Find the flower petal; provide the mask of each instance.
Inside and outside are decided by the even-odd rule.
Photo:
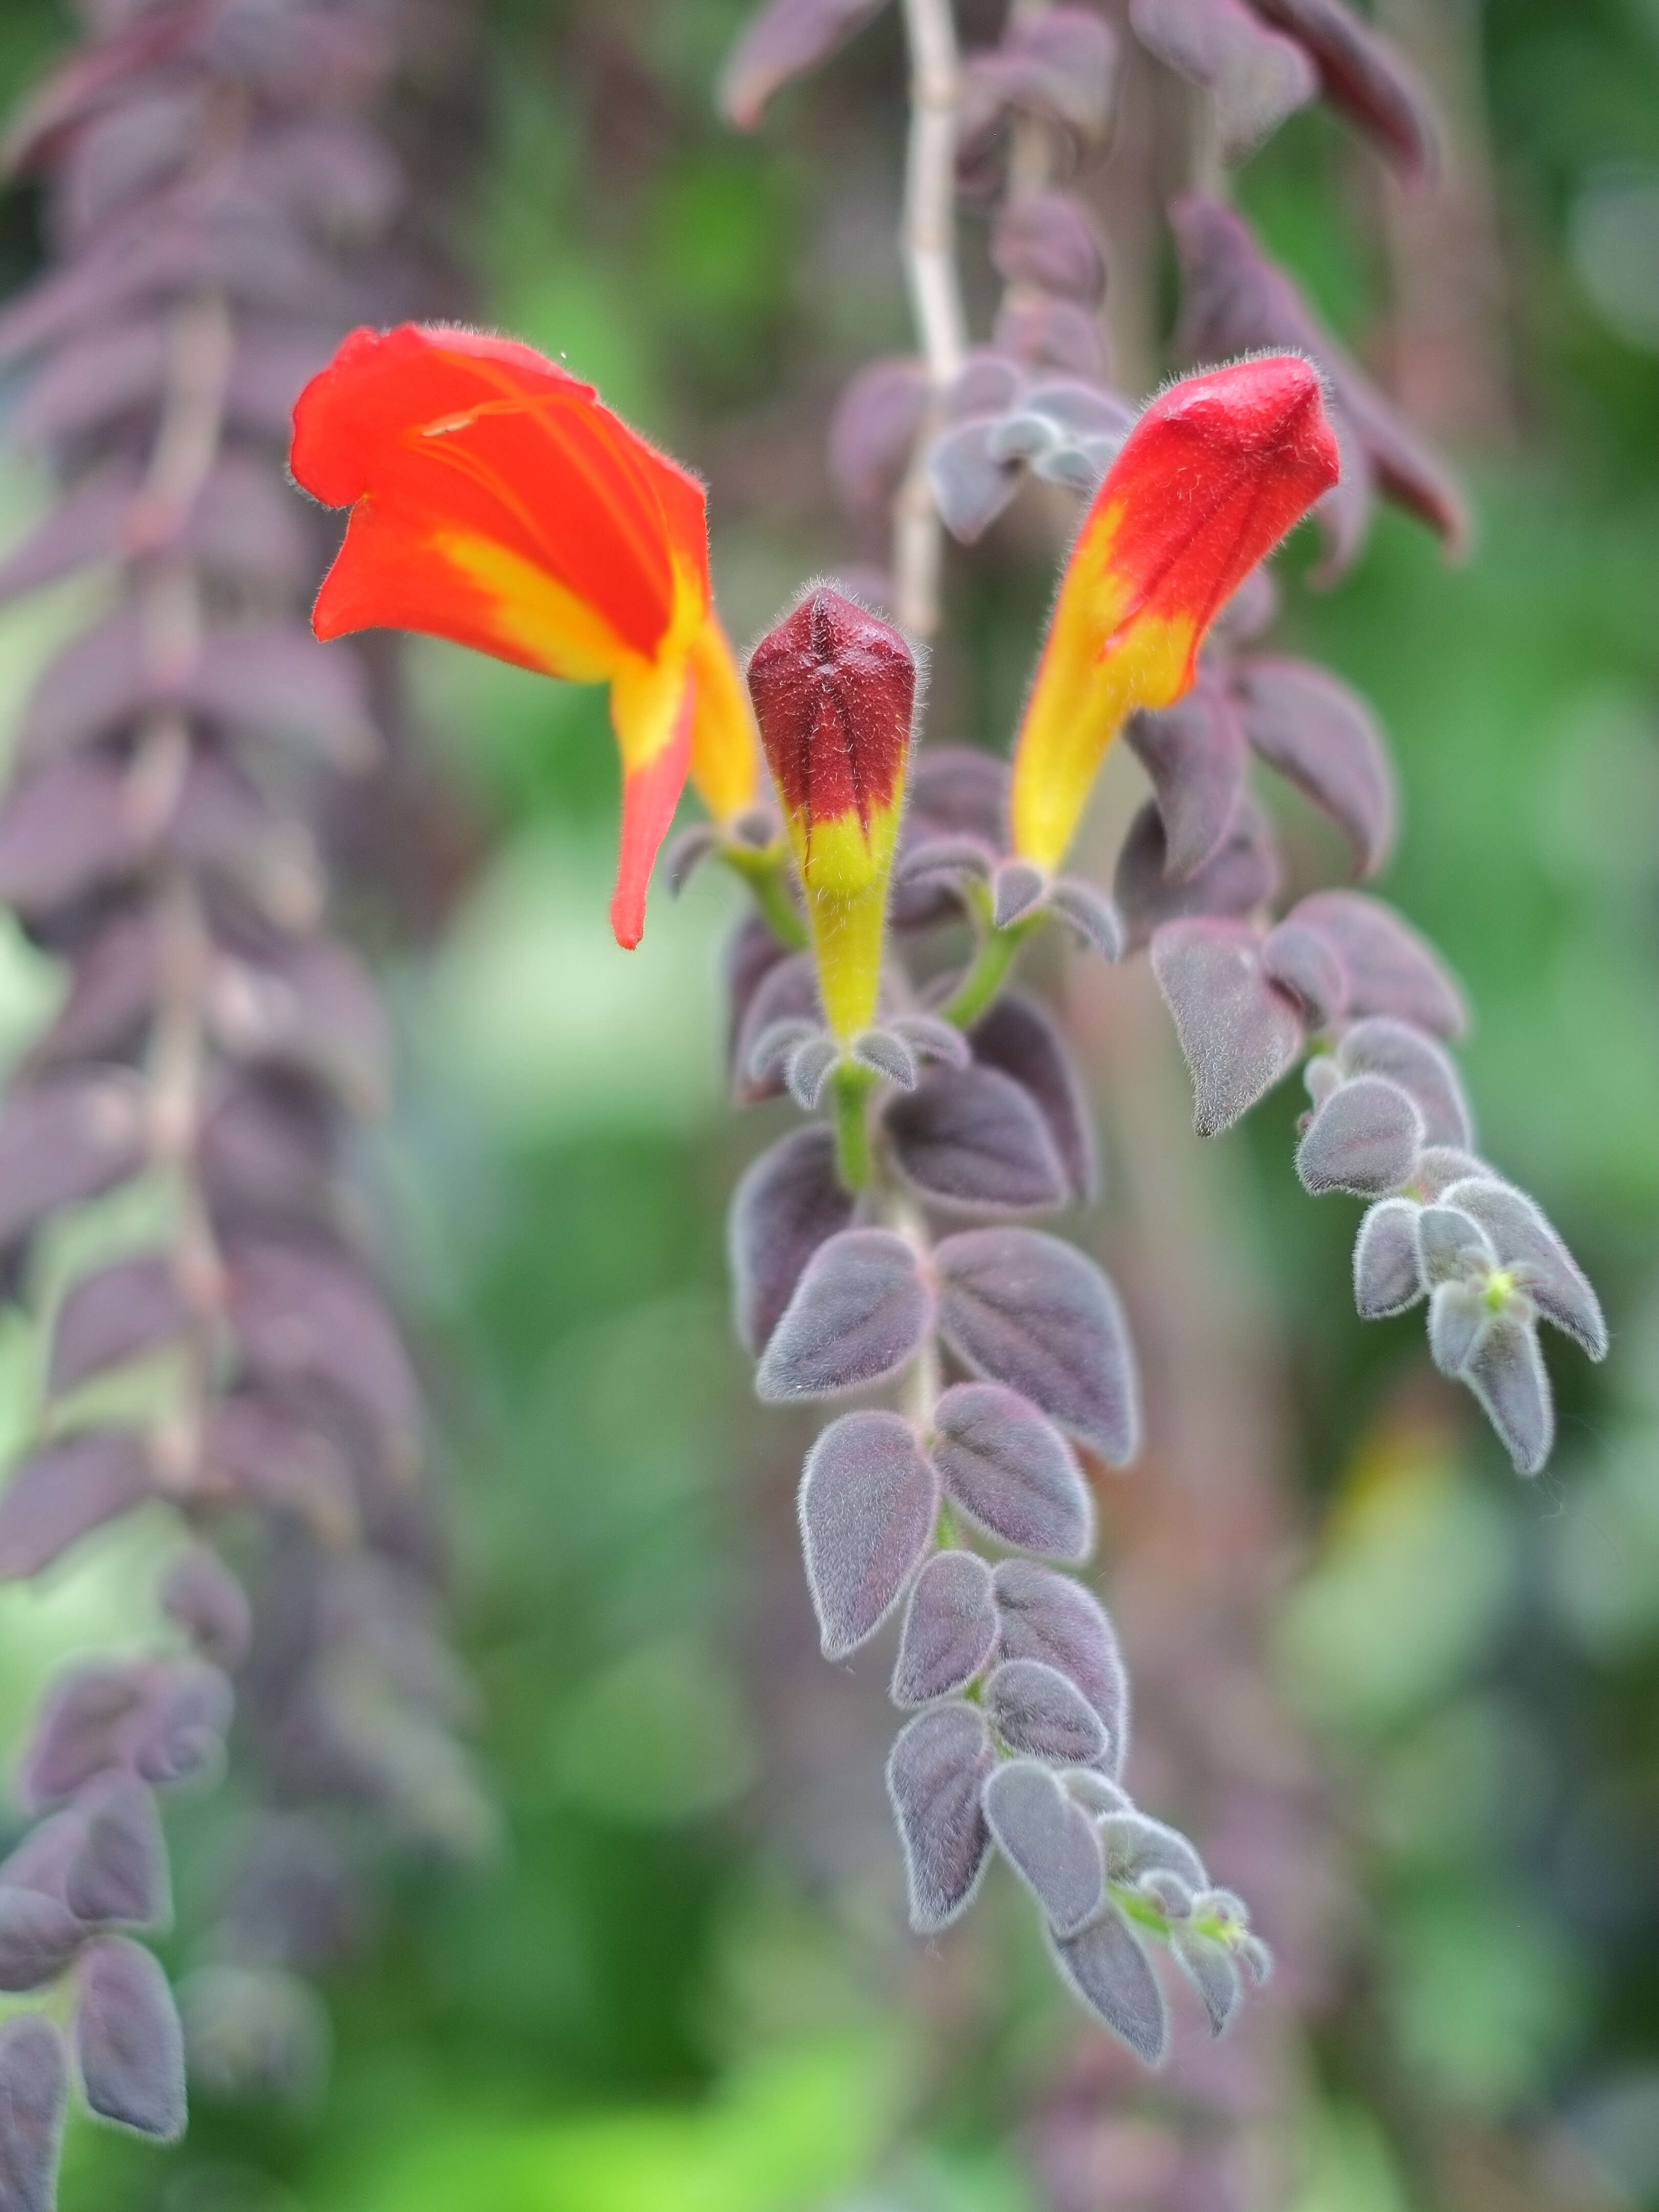
[[[691,645],[690,657],[696,694],[690,738],[690,779],[706,809],[718,823],[730,823],[754,805],[758,790],[759,764],[753,717],[732,648],[718,617],[712,609]]]
[[[313,623],[325,638],[375,625],[425,630],[553,674],[591,681],[611,673],[618,651],[654,656],[690,598],[700,620],[709,599],[702,488],[605,409],[591,387],[525,345],[460,330],[404,325],[387,332],[355,331],[301,395],[295,410],[292,466],[297,482],[325,504],[354,507],[345,541],[319,596]]]
[[[1171,705],[1192,684],[1199,645],[1211,620],[1243,578],[1339,476],[1336,441],[1322,411],[1318,374],[1301,357],[1283,355],[1249,361],[1176,383],[1147,407],[1099,488],[1066,567],[1018,744],[1011,804],[1015,851],[1048,869],[1063,858],[1106,746],[1130,710]]]

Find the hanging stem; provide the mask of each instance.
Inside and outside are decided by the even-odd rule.
[[[837,1169],[843,1187],[854,1194],[864,1190],[871,1182],[872,1164],[867,1110],[868,1097],[875,1079],[870,1071],[845,1060],[837,1066],[832,1077]]]
[[[965,322],[954,255],[955,165],[960,70],[951,0],[904,0],[904,20],[911,69],[911,114],[901,239],[908,288],[931,393],[908,471],[894,504],[893,601],[899,623],[915,637],[929,638],[938,628],[942,534],[926,469],[926,456],[942,419],[945,398],[960,371],[965,348]]]

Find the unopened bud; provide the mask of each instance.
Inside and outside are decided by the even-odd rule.
[[[915,657],[900,632],[831,589],[818,586],[757,645],[747,676],[766,755],[777,786],[804,890],[825,1014],[836,1035],[845,1041],[870,1024],[876,1010],[886,892],[896,838],[917,680]]]

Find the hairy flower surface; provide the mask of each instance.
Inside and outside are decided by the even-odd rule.
[[[916,689],[915,655],[899,631],[831,589],[816,588],[754,648],[747,676],[765,751],[778,788],[807,906],[825,1016],[836,1036],[846,1040],[871,1023],[876,1011],[887,886],[896,841]]]
[[[736,665],[711,603],[703,488],[603,406],[592,388],[522,343],[462,330],[404,325],[387,332],[354,331],[295,406],[292,467],[298,483],[325,504],[352,509],[344,543],[318,595],[313,627],[325,640],[375,625],[427,632],[558,678],[607,684],[623,773],[623,823],[611,924],[624,947],[639,943],[650,872],[688,775],[718,820],[740,813],[753,799],[757,763]]]
[[[1015,751],[1011,811],[1014,851],[1046,870],[1057,866],[1069,845],[1105,749],[1132,710],[1169,707],[1192,685],[1199,647],[1210,622],[1245,576],[1340,477],[1337,441],[1324,415],[1317,373],[1298,356],[1251,360],[1174,385],[1147,407],[1099,487],[1066,568]]]

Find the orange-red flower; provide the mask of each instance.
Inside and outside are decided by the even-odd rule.
[[[322,639],[379,625],[434,634],[558,678],[607,684],[623,771],[623,824],[611,921],[620,944],[639,942],[650,871],[688,774],[716,819],[728,821],[753,802],[757,757],[742,683],[711,603],[703,488],[602,406],[592,388],[524,344],[458,329],[403,326],[384,333],[357,330],[301,395],[295,410],[291,468],[299,484],[324,503],[352,509],[343,544],[316,600],[313,626]]]
[[[1248,573],[1340,476],[1337,441],[1323,412],[1317,373],[1300,357],[1272,356],[1184,380],[1162,393],[1142,415],[1098,489],[1064,574],[1015,752],[1011,808],[1014,850],[1046,870],[1058,866],[1071,840],[1106,747],[1131,710],[1170,706],[1193,683],[1199,647],[1211,620]]]

